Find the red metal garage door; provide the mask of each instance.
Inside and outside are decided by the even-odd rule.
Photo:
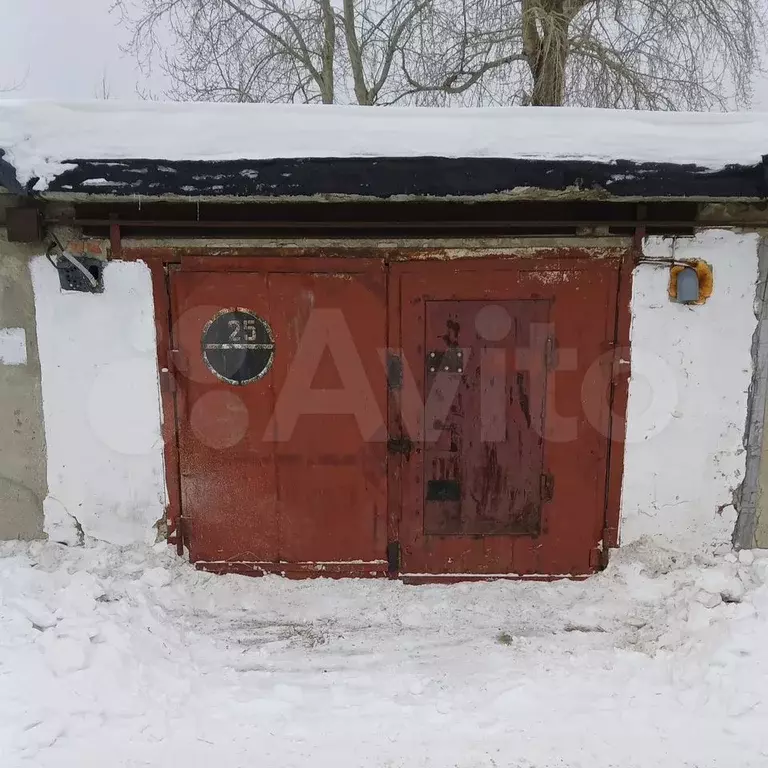
[[[572,259],[553,261],[523,259],[506,261],[482,259],[397,265],[393,278],[400,303],[400,326],[394,329],[403,352],[402,388],[393,394],[393,412],[403,416],[393,428],[411,450],[392,471],[401,562],[400,571],[417,579],[422,575],[518,574],[527,576],[590,573],[600,564],[596,547],[604,536],[610,399],[619,271],[615,261]]]
[[[178,383],[173,401],[177,424],[182,532],[192,560],[208,570],[371,575],[397,572],[411,580],[490,575],[552,576],[589,574],[600,566],[599,544],[606,536],[606,511],[618,515],[616,471],[609,489],[611,403],[622,418],[623,398],[613,401],[613,370],[617,323],[617,302],[621,254],[556,251],[542,258],[435,260],[391,263],[349,258],[189,259],[170,273],[173,355]]]
[[[254,272],[178,271],[170,277],[175,353],[178,368],[177,411],[184,538],[193,562],[213,570],[370,573],[386,571],[386,382],[381,352],[386,346],[386,287],[382,262],[352,262],[333,272]]]

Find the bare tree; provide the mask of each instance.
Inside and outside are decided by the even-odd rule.
[[[130,49],[145,63],[159,52],[161,65],[174,84],[168,95],[178,99],[225,101],[302,102],[377,104],[392,98],[399,76],[398,57],[430,0],[342,0],[341,6],[329,0],[143,0],[137,15],[131,0],[116,0],[115,4],[132,30]]]
[[[173,85],[167,96],[179,99],[237,101],[352,103],[367,105],[403,103],[435,105],[464,104],[582,105],[618,108],[689,109],[723,108],[749,103],[751,78],[760,65],[760,43],[765,27],[764,0],[114,0],[134,34],[130,48],[145,62],[156,52]]]
[[[463,0],[438,6],[422,52],[428,49],[429,55],[416,56],[416,50],[402,52],[402,66],[411,89],[404,97],[436,102],[454,93],[466,94],[472,102],[481,94],[483,103],[521,103],[537,105],[571,105],[639,109],[685,109],[701,110],[749,103],[753,74],[760,69],[760,56],[766,18],[763,0]]]

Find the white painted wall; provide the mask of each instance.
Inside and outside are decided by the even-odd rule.
[[[86,535],[121,545],[155,541],[154,523],[164,514],[165,497],[153,303],[150,271],[144,263],[109,263],[105,270],[105,293],[101,295],[61,292],[56,271],[42,255],[30,263],[35,295],[47,448],[49,497],[45,501],[46,531],[53,540],[77,541],[76,518]]]
[[[682,549],[693,549],[719,542],[729,542],[736,520],[732,494],[744,477],[745,463],[744,438],[747,414],[747,395],[752,373],[751,345],[756,323],[754,304],[759,236],[711,230],[691,239],[668,240],[650,237],[645,243],[644,255],[651,258],[702,259],[714,266],[714,293],[705,305],[688,307],[668,300],[669,266],[641,265],[635,271],[632,310],[632,377],[630,385],[621,528],[622,545],[647,535]]]
[[[26,333],[23,328],[0,328],[0,364],[5,365],[27,365],[27,358]]]

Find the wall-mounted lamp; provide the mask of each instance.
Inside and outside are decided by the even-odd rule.
[[[693,261],[691,262],[680,262],[673,264],[670,271],[669,295],[671,300],[677,303],[691,305],[703,305],[712,294],[714,281],[712,267],[708,263],[701,261]]]
[[[691,267],[684,267],[677,275],[677,303],[691,304],[697,302],[700,297],[699,280],[698,275],[695,269]]]

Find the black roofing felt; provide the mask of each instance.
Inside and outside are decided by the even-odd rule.
[[[275,198],[319,196],[359,196],[381,200],[398,196],[438,197],[479,197],[506,193],[523,188],[551,191],[579,190],[600,192],[615,198],[701,198],[720,199],[768,197],[768,158],[753,166],[735,165],[714,171],[699,166],[664,163],[605,162],[485,158],[463,159],[419,157],[415,158],[330,158],[223,161],[183,161],[74,159],[66,162],[75,166],[57,176],[48,186],[48,192],[125,196],[248,197]],[[0,159],[0,182],[8,175],[10,166]],[[35,183],[33,179],[26,189],[31,190]]]

